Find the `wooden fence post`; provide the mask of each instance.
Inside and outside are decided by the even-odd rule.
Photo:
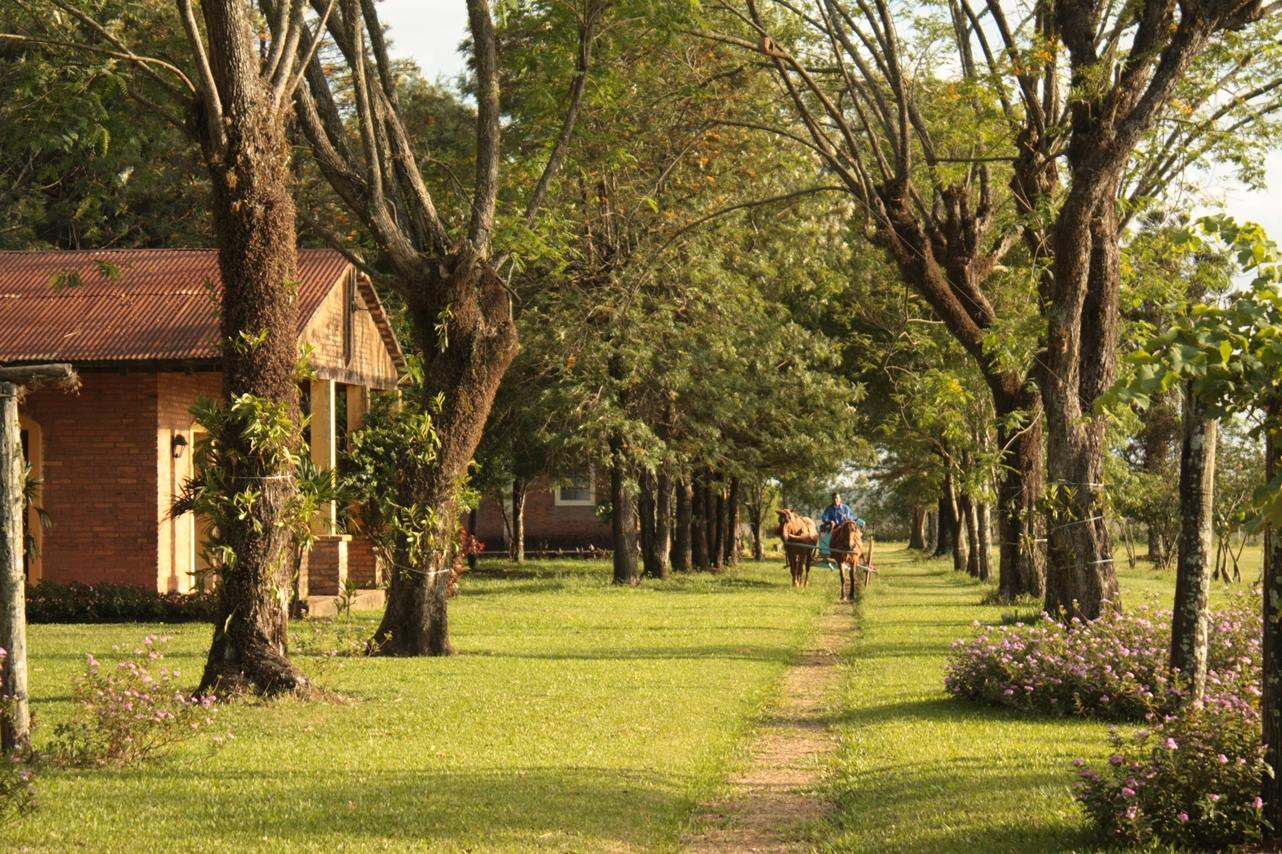
[[[30,748],[30,721],[27,672],[24,557],[25,547],[23,521],[26,510],[25,490],[26,468],[22,450],[18,411],[18,398],[22,386],[52,379],[74,387],[75,376],[69,364],[0,369],[0,645],[6,653],[0,678],[0,746],[6,753]]]

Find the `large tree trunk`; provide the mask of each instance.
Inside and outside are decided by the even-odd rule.
[[[653,564],[649,571],[652,576],[659,579],[667,579],[670,575],[670,555],[672,544],[672,506],[673,490],[670,475],[661,468],[656,477],[656,491],[654,505],[654,523]]]
[[[676,483],[675,492],[676,501],[675,522],[671,562],[673,571],[687,572],[692,569],[692,487],[688,479],[683,478]]]
[[[925,539],[925,546],[923,550],[929,554],[933,554],[938,535],[938,509],[926,510],[926,515],[925,526],[926,530]]]
[[[459,255],[438,264],[424,264],[417,272],[424,278],[416,284],[402,284],[402,292],[420,296],[408,306],[419,352],[424,354],[424,381],[420,406],[436,415],[433,422],[440,444],[435,463],[399,500],[406,506],[416,504],[435,521],[429,535],[434,545],[416,567],[409,567],[402,542],[396,547],[398,567],[392,567],[385,612],[370,645],[372,652],[388,655],[451,655],[447,608],[448,580],[456,542],[460,484],[464,482],[500,382],[518,349],[516,328],[511,319],[506,288],[484,261],[468,261],[467,255]],[[438,343],[436,328],[440,317],[449,317]]]
[[[926,549],[926,512],[925,507],[919,504],[914,504],[912,511],[908,549],[922,551]]]
[[[640,582],[637,559],[636,524],[636,509],[627,476],[629,466],[623,437],[617,433],[610,437],[611,466],[610,470],[611,488],[611,513],[613,580],[616,585],[636,586]]]
[[[1106,441],[1106,419],[1093,415],[1092,405],[1113,381],[1116,359],[1116,334],[1120,278],[1116,197],[1117,178],[1099,185],[1095,193],[1075,187],[1062,209],[1054,231],[1054,297],[1048,310],[1047,346],[1040,381],[1047,422],[1047,452],[1049,501],[1047,586],[1044,606],[1049,613],[1095,619],[1108,601],[1118,604],[1119,592],[1112,557],[1102,484]]]
[[[273,108],[271,92],[260,73],[255,24],[248,4],[224,0],[202,3],[211,63],[225,118],[221,128],[201,127],[205,161],[211,178],[213,218],[222,290],[221,319],[224,400],[249,395],[282,407],[297,417],[297,305],[292,284],[297,280],[295,209],[289,189],[289,149],[283,113]],[[286,656],[292,545],[285,515],[295,494],[294,472],[285,459],[268,460],[261,456],[241,430],[224,435],[227,482],[254,489],[257,498],[245,512],[220,523],[219,535],[236,559],[222,570],[214,635],[198,691],[202,693],[247,689],[262,693],[301,691],[308,682]]]
[[[764,519],[764,508],[760,500],[748,503],[750,533],[752,540],[752,559],[759,561],[764,559],[763,529]]]
[[[739,548],[739,542],[738,533],[739,529],[740,503],[739,497],[740,491],[740,482],[738,477],[730,477],[726,503],[726,532],[723,555],[727,566],[734,566],[738,564]]]
[[[1180,502],[1181,522],[1172,628],[1170,666],[1187,682],[1190,692],[1188,700],[1200,703],[1205,691],[1208,654],[1208,594],[1210,582],[1213,529],[1213,503],[1217,430],[1215,421],[1207,417],[1205,406],[1195,397],[1190,383],[1186,388],[1180,474]]]
[[[510,557],[518,565],[523,564],[525,560],[525,519],[524,514],[527,496],[527,483],[524,479],[515,478],[512,485],[512,503],[511,542]]]
[[[706,513],[708,493],[708,487],[706,479],[700,471],[693,475],[691,525],[691,545],[692,565],[695,570],[702,571],[709,569],[709,547],[707,533],[707,517]]]
[[[935,549],[933,553],[934,558],[950,554],[954,551],[954,536],[956,525],[954,509],[951,498],[947,490],[951,488],[951,481],[946,486],[944,495],[939,499],[936,517],[937,532]]]
[[[1022,390],[1014,395],[994,390],[995,411],[998,419],[998,447],[1004,449],[1000,466],[1001,475],[998,484],[999,594],[1003,602],[1011,602],[1020,596],[1043,597],[1045,592],[1045,564],[1040,510],[1038,504],[1042,498],[1044,483],[1043,448],[1043,426],[1040,403],[1035,392]],[[1023,424],[1011,424],[1010,416],[1018,412],[1026,413]]]
[[[1270,769],[1282,768],[1282,609],[1276,605],[1282,601],[1282,539],[1276,525],[1270,524],[1265,526],[1264,541],[1262,599],[1263,618],[1261,715],[1263,727],[1264,759]],[[1264,807],[1262,816],[1265,843],[1275,849],[1282,838],[1282,777],[1267,771],[1262,780]],[[1265,481],[1270,483],[1282,468],[1282,449],[1279,445],[1279,420],[1282,416],[1282,400],[1273,400],[1266,410],[1266,464]]]

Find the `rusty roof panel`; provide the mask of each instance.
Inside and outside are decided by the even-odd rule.
[[[215,359],[219,357],[218,270],[216,250],[145,249],[139,250],[0,252],[0,362],[58,361],[97,362]],[[348,269],[348,263],[339,253],[328,250],[299,250],[299,333],[306,326],[326,295]],[[78,278],[75,287],[54,286]],[[111,275],[102,273],[104,263],[115,270]],[[215,288],[212,297],[205,281]]]

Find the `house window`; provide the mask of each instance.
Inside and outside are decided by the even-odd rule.
[[[590,506],[595,504],[594,485],[593,473],[589,470],[572,476],[568,482],[558,487],[555,492],[555,506]]]

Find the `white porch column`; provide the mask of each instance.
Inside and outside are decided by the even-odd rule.
[[[347,433],[355,432],[362,427],[369,410],[370,395],[368,389],[362,386],[354,385],[346,385],[344,389],[346,394],[346,429]]]
[[[332,380],[312,380],[310,384],[310,449],[312,462],[319,469],[335,472],[337,465],[336,434],[336,383]],[[312,523],[313,531],[319,535],[332,535],[336,533],[336,503],[327,501],[319,509]]]

